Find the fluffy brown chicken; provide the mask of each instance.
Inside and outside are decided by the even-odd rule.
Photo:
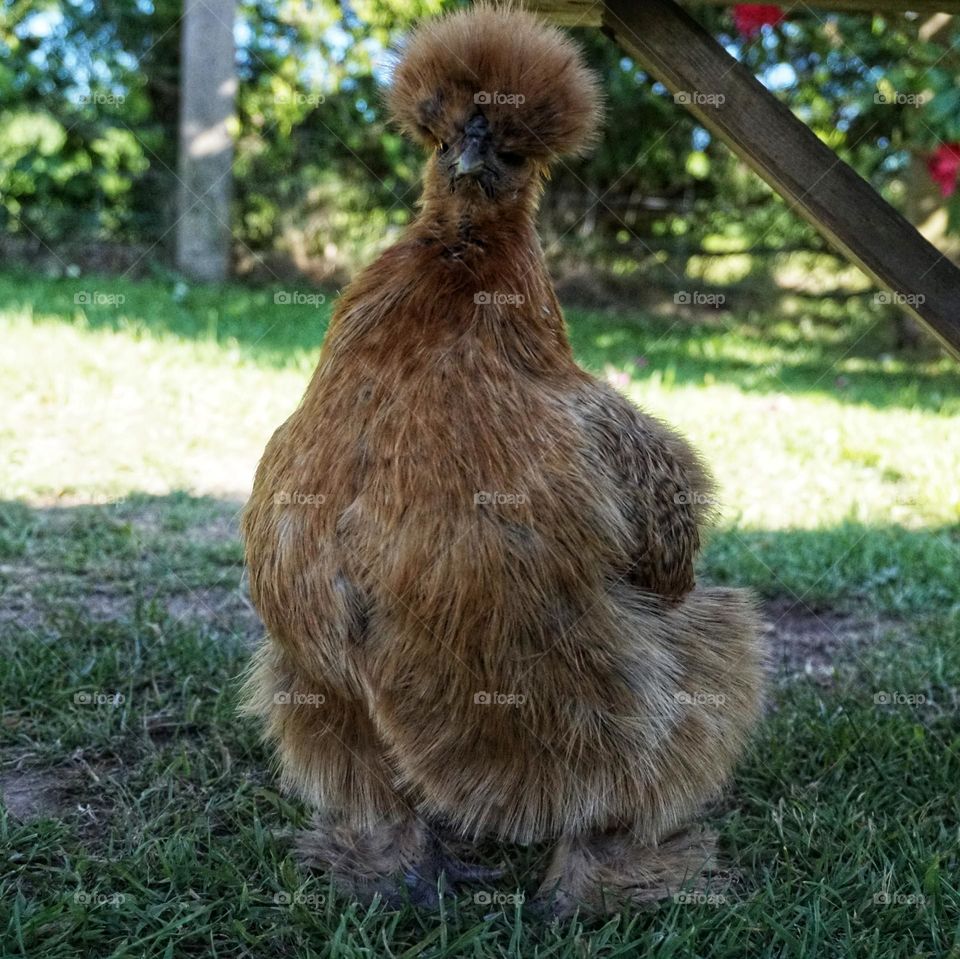
[[[709,867],[711,841],[688,823],[727,778],[759,710],[762,670],[755,615],[745,593],[696,586],[693,565],[713,490],[706,469],[684,440],[575,364],[535,229],[536,204],[551,160],[586,148],[599,122],[599,87],[568,38],[528,14],[481,6],[427,23],[415,33],[394,73],[388,104],[397,123],[429,151],[421,210],[402,238],[356,278],[338,303],[315,374],[299,407],[266,447],[243,522],[252,597],[270,633],[249,677],[249,702],[278,751],[284,782],[318,810],[300,852],[355,894],[434,900],[438,870],[454,881],[483,874],[448,855],[444,837],[557,843],[541,892],[561,913],[582,905],[599,910],[663,895]]]

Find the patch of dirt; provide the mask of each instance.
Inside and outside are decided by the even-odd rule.
[[[197,535],[205,539],[220,541],[236,541],[240,539],[240,518],[244,505],[245,499],[234,503],[234,507],[229,511],[225,511],[209,518],[205,523],[191,528],[191,536]]]
[[[98,622],[130,619],[134,615],[137,597],[121,589],[111,588],[110,584],[91,587],[83,577],[69,576],[54,577],[47,575],[45,579],[45,592],[37,596],[26,590],[5,597],[0,605],[0,627],[11,626],[33,633],[41,632],[49,618],[56,611],[75,606],[90,620]],[[179,592],[142,596],[142,600],[155,603],[173,619],[184,624],[198,623],[253,643],[262,633],[263,627],[245,591],[240,585],[233,587],[200,587]],[[54,593],[49,591],[56,580]]]
[[[771,668],[779,680],[794,681],[805,677],[829,686],[838,669],[851,665],[887,633],[903,627],[898,621],[866,613],[843,614],[828,610],[819,610],[805,604],[786,599],[765,604],[763,614],[766,638],[769,645]]]
[[[193,620],[217,626],[220,630],[233,633],[251,642],[261,635],[264,628],[245,591],[238,588],[232,589],[202,588],[161,598],[170,616],[179,621],[188,622]]]
[[[68,793],[68,783],[74,776],[61,770],[24,769],[0,774],[0,799],[11,815],[21,822],[44,818],[61,817],[71,805]]]
[[[15,757],[7,753],[4,763],[6,767],[0,774],[0,805],[5,806],[12,817],[22,823],[45,819],[70,820],[79,831],[94,841],[104,836],[106,827],[115,810],[112,797],[125,773],[123,762],[117,759],[87,758],[79,748],[65,761],[53,766],[28,766],[29,756]]]
[[[9,624],[32,633],[41,627],[44,618],[38,601],[28,583],[37,583],[39,574],[25,564],[21,566],[4,565],[0,567],[0,582],[5,585],[0,597],[0,628]]]
[[[246,594],[240,587],[199,587],[174,593],[165,593],[143,597],[166,611],[173,620],[185,624],[196,623],[251,640],[257,637],[262,630],[260,621]],[[133,596],[114,593],[107,589],[99,588],[75,599],[92,619],[101,621],[130,618],[133,614],[136,600]]]
[[[209,510],[205,508],[202,514],[192,518],[188,526],[181,529],[167,527],[170,504],[161,499],[133,508],[119,500],[118,516],[132,525],[135,535],[142,540],[162,533],[168,536],[189,535],[190,541],[201,541],[217,544],[240,540],[240,517],[246,497],[218,503],[216,509]]]
[[[105,576],[56,569],[56,558],[45,555],[41,543],[35,554],[0,565],[0,584],[7,584],[0,597],[0,628],[10,626],[31,632],[40,632],[52,613],[74,605],[96,622],[131,618],[137,599],[133,592],[134,570],[127,559]],[[169,566],[176,572],[177,542],[181,539],[218,546],[238,541],[241,501],[222,504],[223,508],[205,510],[183,529],[167,529],[165,522],[169,504],[160,499],[130,508],[118,500],[121,518],[133,526],[134,535],[141,547],[155,558],[161,550],[169,555]],[[238,569],[235,584],[193,588],[143,595],[142,599],[158,603],[178,622],[198,621],[252,641],[263,629],[250,603]],[[51,508],[39,510],[47,536],[68,528],[93,507],[102,507],[106,504],[81,502],[67,507],[61,502]]]

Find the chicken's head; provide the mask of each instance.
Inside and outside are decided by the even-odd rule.
[[[580,51],[560,30],[550,27],[528,12],[482,4],[424,23],[410,37],[394,69],[388,100],[392,115],[405,132],[434,152],[435,175],[453,191],[480,191],[487,196],[512,195],[538,178],[554,158],[583,152],[595,138],[601,114],[600,88],[595,74],[585,66]]]

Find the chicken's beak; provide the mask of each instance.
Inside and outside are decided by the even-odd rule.
[[[455,178],[470,176],[476,176],[484,170],[490,147],[490,129],[488,121],[482,113],[478,111],[464,126],[462,142],[459,154],[453,168],[453,174]]]
[[[485,163],[485,146],[480,138],[467,137],[462,151],[455,164],[454,171],[456,177],[476,175],[483,170]]]

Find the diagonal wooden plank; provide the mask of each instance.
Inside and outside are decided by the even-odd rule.
[[[635,61],[672,91],[707,128],[720,138],[844,254],[893,295],[893,301],[935,334],[952,354],[960,360],[960,270],[921,235],[861,177],[846,164],[673,0],[607,0],[604,6],[604,29]]]
[[[783,0],[782,4],[786,10],[802,13],[806,5],[814,9],[838,12],[867,12],[904,13],[908,11],[922,14],[945,13],[960,14],[960,0],[812,0],[807,4],[797,4],[792,0]],[[522,0],[523,6],[541,13],[553,23],[566,26],[600,26],[602,22],[602,0]],[[732,6],[735,0],[683,0],[688,6],[707,4],[717,6]],[[634,0],[639,4],[646,0]]]

